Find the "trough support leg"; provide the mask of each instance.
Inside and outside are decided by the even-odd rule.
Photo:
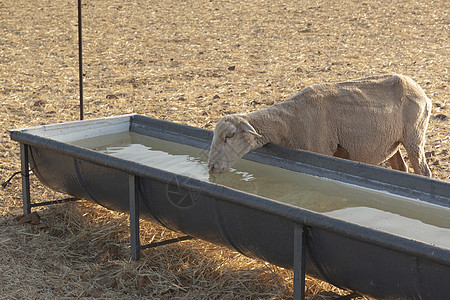
[[[131,254],[131,260],[136,261],[140,259],[140,254],[141,246],[140,248],[139,227],[139,205],[137,189],[137,176],[131,175],[129,178],[129,187],[130,221],[130,232]]]
[[[294,224],[294,256],[293,260],[294,264],[294,285],[293,300],[305,300],[305,276],[306,254],[306,239],[305,226],[298,224]]]
[[[167,240],[160,242],[151,243],[146,245],[141,245],[140,240],[139,232],[140,228],[139,221],[139,209],[138,186],[138,177],[134,175],[129,175],[129,202],[130,224],[130,236],[131,260],[135,261],[140,260],[140,251],[146,249],[153,248],[183,241],[193,239],[193,237],[189,236],[183,236]]]
[[[31,206],[30,191],[29,168],[29,161],[28,152],[29,146],[24,144],[20,144],[21,164],[22,189],[23,211],[23,215],[27,215],[31,213]]]
[[[35,203],[31,203],[30,188],[30,184],[29,151],[29,146],[24,144],[20,144],[21,169],[22,185],[22,191],[23,211],[23,215],[31,214],[31,208],[35,207],[46,206],[50,205],[63,203],[71,201],[75,201],[79,199],[74,197],[70,197],[58,200],[42,202]]]

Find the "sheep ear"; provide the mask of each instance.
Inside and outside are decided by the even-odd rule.
[[[239,125],[241,130],[245,132],[253,134],[257,136],[260,136],[256,131],[252,125],[246,121],[241,121]]]

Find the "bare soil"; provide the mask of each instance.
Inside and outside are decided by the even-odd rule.
[[[83,22],[86,119],[132,112],[209,129],[224,115],[252,111],[280,102],[308,85],[387,73],[401,73],[414,78],[434,102],[427,135],[426,153],[435,179],[450,181],[450,82],[449,5],[447,0],[427,1],[406,0],[392,1],[321,0],[313,1],[230,1],[220,0],[200,1],[96,0],[83,2]],[[21,185],[18,177],[0,192],[0,299],[80,298],[231,299],[288,299],[292,297],[292,272],[199,240],[189,241],[144,252],[141,262],[128,262],[128,220],[126,215],[110,211],[85,201],[38,209],[34,220],[21,220]],[[75,120],[79,118],[76,1],[59,0],[49,1],[3,0],[0,4],[0,119],[1,126],[0,165],[2,181],[20,168],[19,147],[9,139],[8,129]],[[149,242],[178,236],[154,223],[144,223],[142,239]],[[342,295],[348,293],[321,281],[307,277],[307,294],[316,298],[328,291]],[[33,177],[31,197],[35,201],[47,201],[66,197],[45,188]]]

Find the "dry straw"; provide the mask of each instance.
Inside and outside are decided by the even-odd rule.
[[[327,81],[336,81],[382,73],[402,73],[416,79],[434,103],[427,138],[426,152],[434,177],[449,181],[450,111],[449,84],[448,3],[444,0],[428,2],[407,0],[367,2],[354,0],[308,1],[199,1],[97,0],[83,1],[86,119],[134,112],[209,129],[224,115],[263,108],[285,99],[307,85]],[[140,262],[130,262],[128,248],[128,217],[84,201],[37,209],[40,219],[35,225],[14,220],[20,213],[20,180],[14,179],[8,187],[0,192],[0,299],[64,299],[69,298],[130,299],[286,299],[292,298],[292,272],[254,259],[247,258],[231,250],[198,240],[194,240],[145,251]],[[0,120],[3,129],[0,147],[0,167],[3,180],[19,169],[18,145],[10,141],[6,129],[74,120],[78,118],[76,1],[47,1],[5,0],[0,3]],[[307,277],[307,295],[316,299],[332,299],[335,294],[349,293],[318,280]],[[148,242],[171,238],[178,235],[153,223],[144,223],[141,239]],[[33,177],[32,200],[47,201],[65,197],[45,188]]]

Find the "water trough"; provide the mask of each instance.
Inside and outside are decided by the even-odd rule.
[[[331,157],[269,145],[249,153],[228,175],[208,176],[205,163],[212,135],[211,131],[133,114],[127,115],[12,130],[11,138],[21,144],[24,213],[30,213],[31,207],[28,176],[30,167],[42,183],[51,188],[78,198],[89,199],[107,208],[130,213],[132,258],[137,259],[143,247],[139,240],[139,217],[155,220],[170,229],[211,242],[228,246],[248,256],[257,257],[279,266],[294,269],[294,298],[302,298],[304,291],[304,272],[334,284],[378,298],[397,299],[444,299],[449,297],[450,271],[450,183]]]

